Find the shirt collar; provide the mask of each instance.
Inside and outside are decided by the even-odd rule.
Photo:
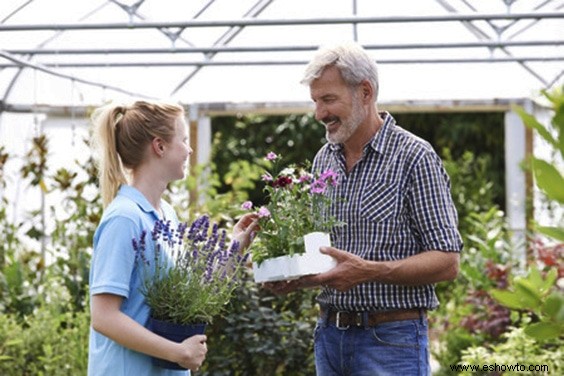
[[[160,217],[155,209],[141,192],[132,186],[124,184],[119,187],[118,194],[127,198],[133,201],[137,204],[140,209],[146,213],[152,213],[156,218]]]
[[[365,149],[369,147],[375,151],[380,154],[384,153],[385,144],[385,140],[388,136],[391,127],[395,126],[395,120],[388,111],[382,111],[378,113],[384,122],[380,128],[372,138],[365,146]],[[330,150],[334,153],[342,153],[344,145],[340,143],[338,144],[329,144]]]
[[[379,116],[383,119],[383,123],[378,131],[371,140],[369,144],[377,153],[381,154],[385,154],[386,141],[390,134],[391,128],[395,126],[395,120],[390,113],[386,111],[381,111],[383,112],[379,112]]]

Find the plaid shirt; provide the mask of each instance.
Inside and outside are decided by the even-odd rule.
[[[328,193],[333,199],[331,214],[346,225],[335,228],[331,234],[333,246],[372,261],[399,260],[429,250],[438,250],[448,252],[461,252],[462,240],[457,228],[457,213],[450,194],[450,181],[440,158],[430,144],[396,125],[395,120],[389,113],[381,112],[384,123],[380,130],[364,148],[362,157],[347,174],[342,144],[327,144],[321,148],[314,159],[313,170],[319,172],[331,169],[339,174],[338,185]],[[434,309],[439,305],[433,285],[405,286],[371,282],[358,285],[348,291],[342,292],[326,287],[318,297],[319,303],[324,306],[329,305],[339,310],[354,311],[364,311],[418,308]]]

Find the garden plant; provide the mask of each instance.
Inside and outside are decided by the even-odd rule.
[[[446,139],[438,137],[432,142],[441,153],[452,181],[452,193],[460,218],[460,227],[465,243],[458,281],[437,286],[441,307],[430,315],[433,355],[440,367],[436,374],[454,374],[448,366],[456,364],[517,361],[550,365],[550,374],[559,374],[564,369],[562,363],[562,226],[531,225],[527,269],[520,270],[514,253],[499,197],[500,184],[497,164],[500,136],[488,139],[493,145],[488,153],[479,145],[464,144],[464,137]],[[7,209],[11,205],[6,196],[6,185],[13,183],[5,173],[5,166],[17,157],[0,148],[0,375],[84,375],[86,371],[89,326],[88,273],[93,232],[100,218],[102,207],[92,162],[88,160],[53,172],[49,163],[49,140],[44,134],[33,139],[24,155],[19,177],[39,195],[60,197],[56,203],[47,205],[44,216],[39,210],[26,213],[24,219],[15,222]],[[192,221],[204,214],[228,230],[242,212],[241,202],[251,201],[258,206],[267,204],[259,159],[273,149],[282,154],[289,163],[311,160],[323,140],[323,127],[309,115],[292,115],[287,117],[244,117],[217,119],[214,129],[213,159],[209,165],[193,167],[190,177],[171,186],[167,195],[184,221]],[[312,335],[316,317],[315,290],[300,291],[281,297],[270,294],[253,281],[251,270],[243,273],[226,312],[216,317],[207,332],[209,351],[199,375],[313,375]],[[542,135],[550,135],[548,141],[556,153],[562,153],[562,121],[564,117],[562,92],[548,95],[554,108],[553,128],[542,131],[532,117],[522,113],[523,119]],[[530,165],[540,189],[555,208],[562,205],[562,185],[550,184],[558,179],[549,164],[534,160]],[[466,125],[476,130],[485,117],[457,119],[460,126],[447,120],[437,121],[421,115],[434,124],[447,123],[454,137]]]

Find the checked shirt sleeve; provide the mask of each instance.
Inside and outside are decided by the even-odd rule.
[[[458,223],[457,212],[450,193],[450,180],[438,155],[427,151],[414,167],[409,198],[413,221],[412,225],[420,237],[422,245],[425,250],[437,250],[449,252],[460,252],[463,246],[461,237],[458,231]]]

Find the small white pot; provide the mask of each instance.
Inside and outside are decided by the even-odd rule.
[[[282,256],[265,260],[259,265],[254,261],[253,266],[254,280],[258,283],[295,279],[305,275],[318,274],[329,270],[336,266],[336,261],[330,256],[321,253],[318,249],[322,246],[331,246],[330,238],[329,234],[320,232],[312,232],[304,236],[305,252],[304,254],[289,256]]]

